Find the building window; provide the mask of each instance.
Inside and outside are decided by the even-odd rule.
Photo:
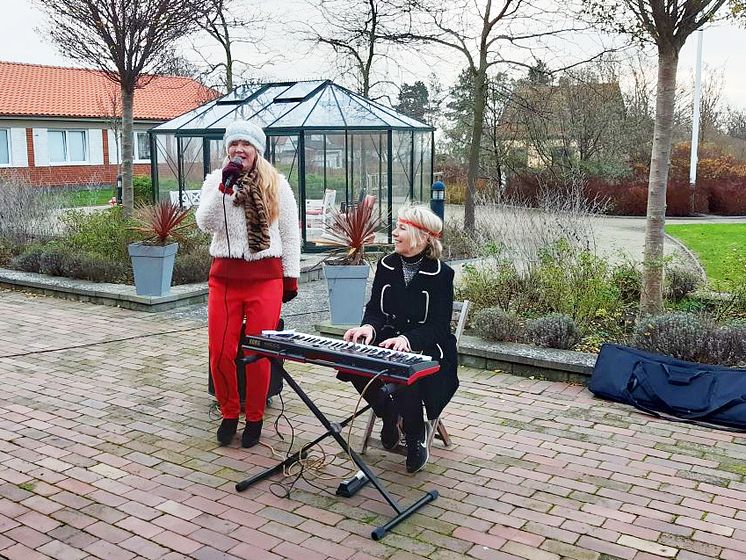
[[[8,129],[0,129],[0,165],[10,165],[10,134]]]
[[[149,136],[147,132],[135,132],[134,155],[134,160],[150,160],[150,147]]]
[[[75,130],[48,130],[49,160],[53,163],[63,163],[86,162],[88,154],[86,132]]]

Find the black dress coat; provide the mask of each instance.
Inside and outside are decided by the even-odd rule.
[[[374,328],[374,339],[371,344],[378,344],[388,338],[404,335],[409,341],[412,352],[430,356],[440,362],[440,370],[436,373],[423,378],[413,385],[419,391],[429,419],[436,419],[452,397],[459,385],[457,374],[458,357],[455,338],[451,332],[451,322],[453,303],[453,288],[454,270],[441,261],[424,258],[417,274],[405,285],[400,255],[392,252],[378,261],[370,299],[366,306],[362,323],[370,325]]]

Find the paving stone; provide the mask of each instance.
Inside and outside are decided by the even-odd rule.
[[[184,560],[333,558],[337,560],[496,558],[500,559],[649,560],[677,551],[676,560],[738,559],[746,548],[746,485],[734,466],[746,459],[746,442],[726,432],[648,419],[621,405],[595,400],[583,386],[513,377],[507,374],[469,368],[460,370],[461,388],[445,412],[454,444],[450,449],[435,446],[426,472],[411,477],[402,471],[402,458],[373,447],[367,459],[389,488],[406,505],[424,489],[437,488],[442,495],[378,542],[370,540],[370,530],[386,522],[393,511],[370,486],[350,500],[333,496],[337,480],[298,481],[288,497],[275,496],[281,475],[238,495],[234,483],[276,462],[268,449],[219,448],[213,438],[218,423],[207,415],[212,398],[205,392],[206,336],[204,318],[178,313],[147,313],[0,291],[0,342],[6,327],[23,357],[0,345],[0,373],[7,389],[0,407],[0,554],[23,558]],[[321,366],[288,365],[318,405],[338,419],[351,412],[357,400]],[[323,431],[302,404],[286,390],[285,415],[301,441],[311,440]],[[323,445],[334,460],[325,474],[342,477],[349,467],[333,444]],[[49,337],[36,337],[38,323],[52,326]],[[287,446],[269,431],[266,439],[280,450]],[[276,418],[280,408],[267,408],[267,425]]]

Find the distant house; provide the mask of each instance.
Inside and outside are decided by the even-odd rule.
[[[569,84],[565,80],[556,85],[521,83],[516,87],[501,120],[501,139],[510,143],[513,160],[533,168],[543,168],[571,161],[613,161],[622,157],[622,129],[625,117],[625,108],[622,94],[618,82],[603,83],[593,82]]]
[[[0,176],[19,175],[33,185],[48,186],[112,184],[116,179],[121,161],[121,103],[118,86],[109,81],[102,72],[88,69],[55,67],[8,62],[0,63]],[[135,174],[150,174],[150,145],[146,131],[152,127],[191,110],[215,97],[216,93],[190,78],[167,76],[156,76],[134,94],[134,146]]]

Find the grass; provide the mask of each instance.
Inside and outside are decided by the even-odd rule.
[[[736,224],[693,224],[671,225],[666,226],[666,232],[686,245],[699,259],[706,272],[710,282],[716,285],[720,283],[741,283],[746,282],[746,222]]]
[[[90,206],[102,206],[107,205],[114,194],[114,189],[109,187],[98,189],[89,189],[73,191],[71,190],[62,192],[55,194],[59,199],[61,207],[68,208],[74,208]]]

